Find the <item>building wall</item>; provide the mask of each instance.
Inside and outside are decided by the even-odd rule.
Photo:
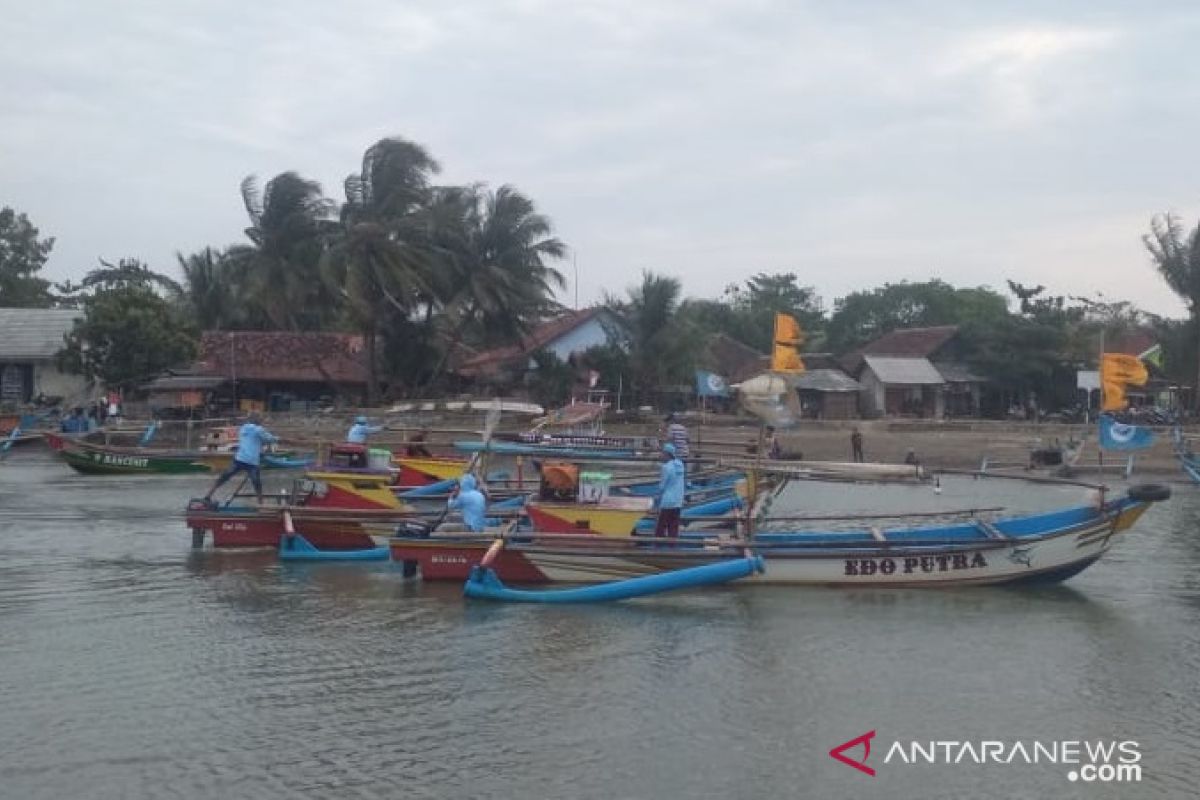
[[[603,316],[597,316],[557,339],[550,342],[544,349],[554,353],[559,359],[565,361],[574,353],[579,353],[596,346],[602,346],[609,343],[609,336],[602,322]],[[532,368],[536,365],[531,360],[528,367]]]
[[[54,360],[41,360],[39,361],[10,361],[0,365],[0,370],[11,364],[17,366],[22,376],[21,380],[26,384],[19,402],[27,402],[42,394],[49,397],[60,397],[69,402],[81,402],[88,399],[84,396],[89,384],[82,376],[63,372],[59,370]]]
[[[40,393],[50,396],[60,396],[70,400],[76,400],[80,402],[89,399],[85,395],[88,388],[88,383],[83,376],[60,371],[55,362],[39,362],[34,365],[34,382],[33,393],[35,397]]]
[[[885,411],[885,387],[868,365],[863,371],[859,379],[863,387],[860,396],[860,408],[863,415],[868,417],[881,416]]]

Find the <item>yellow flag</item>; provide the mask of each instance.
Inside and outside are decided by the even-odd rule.
[[[798,349],[804,341],[804,335],[797,321],[789,315],[776,313],[774,328],[773,346],[771,362],[771,368],[772,372],[794,373],[798,374],[805,371],[804,365],[799,355]]]
[[[797,320],[788,314],[777,313],[775,317],[774,330],[774,341],[776,345],[784,345],[798,348],[804,343],[804,336]]]
[[[1150,379],[1146,367],[1138,357],[1119,353],[1104,353],[1101,358],[1100,374],[1103,398],[1102,410],[1107,411],[1122,410],[1126,405],[1125,389],[1129,386],[1143,386]]]

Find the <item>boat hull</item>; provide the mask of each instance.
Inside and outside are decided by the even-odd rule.
[[[253,509],[198,509],[189,509],[186,517],[188,526],[195,532],[202,532],[210,536],[213,548],[278,548],[285,534],[285,524],[282,513],[261,513]],[[319,521],[302,523],[303,536],[314,546],[323,550],[356,550],[374,547],[375,543],[371,535],[372,527],[358,522]],[[381,523],[377,533],[386,536],[394,528]]]
[[[1041,532],[1007,538],[986,538],[930,544],[849,542],[836,545],[816,540],[809,544],[763,542],[753,550],[765,559],[765,573],[745,579],[748,583],[797,585],[917,587],[1032,583],[1062,581],[1087,568],[1111,548],[1113,537],[1130,528],[1148,505],[1125,500],[1100,511],[1075,510],[1045,517],[1046,524],[1062,524]],[[738,558],[743,550],[715,537],[682,547],[656,544],[653,539],[618,541],[598,538],[593,545],[576,536],[557,545],[551,535],[509,542],[493,566],[502,581],[517,583],[603,583]],[[486,538],[453,541],[399,537],[390,541],[393,559],[417,563],[422,575],[431,580],[466,580],[472,565],[478,564],[490,543]]]
[[[65,442],[56,452],[61,460],[76,471],[85,474],[100,475],[123,474],[186,474],[218,472],[228,467],[232,460],[232,455],[217,453],[206,454],[156,455],[126,451],[111,450],[106,448],[85,445],[75,442]]]

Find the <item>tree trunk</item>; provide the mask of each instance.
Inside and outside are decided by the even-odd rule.
[[[367,371],[367,387],[366,406],[374,405],[378,396],[378,367],[376,355],[377,345],[376,325],[373,321],[364,326],[364,348]]]

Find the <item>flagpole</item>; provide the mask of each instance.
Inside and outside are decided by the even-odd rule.
[[[1105,335],[1106,331],[1102,324],[1100,335],[1100,350],[1098,368],[1101,398],[1101,403],[1097,418],[1104,413],[1106,403],[1105,392],[1104,369]],[[1100,474],[1103,475],[1104,471],[1104,456],[1103,437],[1098,433],[1098,437],[1097,448]]]

